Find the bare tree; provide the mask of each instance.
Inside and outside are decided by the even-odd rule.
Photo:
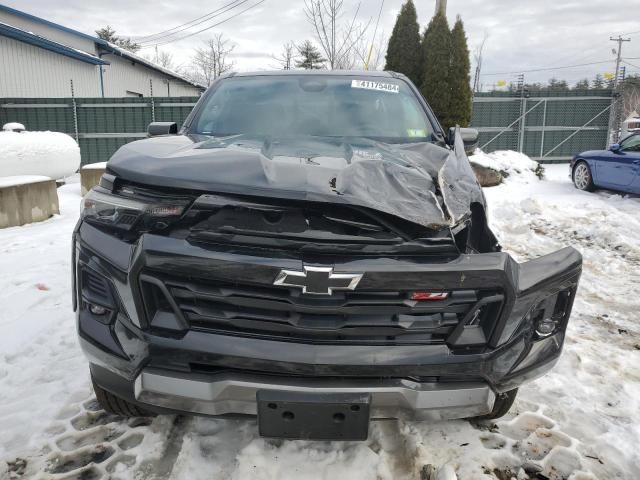
[[[476,66],[474,78],[473,93],[476,93],[480,91],[480,80],[483,61],[483,53],[485,45],[489,37],[488,31],[485,31],[482,42],[477,46],[474,52],[474,59]]]
[[[167,51],[156,51],[154,55],[144,55],[143,58],[160,66],[171,70],[176,68],[173,62],[173,54]]]
[[[373,39],[371,43],[364,38],[354,47],[358,62],[364,68],[370,70],[380,70],[384,68],[385,58],[388,43],[388,39],[383,31],[378,37]]]
[[[223,33],[218,33],[208,40],[204,42],[206,46],[195,49],[191,64],[191,68],[189,74],[193,79],[208,86],[212,84],[212,82],[223,74],[233,69],[235,63],[228,58],[236,46],[228,40],[223,38]]]
[[[290,70],[294,68],[295,64],[295,60],[297,56],[297,49],[296,45],[292,42],[288,42],[283,45],[282,52],[278,55],[273,55],[273,59],[277,61],[280,68],[284,70]]]
[[[365,36],[371,21],[370,19],[364,26],[356,22],[360,7],[360,3],[351,21],[341,23],[344,16],[344,0],[305,0],[304,8],[308,21],[313,25],[317,40],[327,59],[329,68],[333,70],[352,68],[357,60],[357,56],[354,50],[356,46]]]
[[[634,113],[640,113],[640,76],[633,76],[626,79],[622,82],[621,92],[621,96],[623,115],[625,119]]]
[[[173,54],[167,51],[159,51],[156,56],[155,63],[165,68],[170,69],[174,68],[173,58]]]

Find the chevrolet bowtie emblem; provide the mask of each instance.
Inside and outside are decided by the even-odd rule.
[[[353,274],[333,273],[333,268],[329,267],[311,267],[305,266],[303,272],[287,270],[281,270],[273,283],[277,285],[301,288],[303,293],[307,294],[324,295],[330,295],[336,290],[354,290],[362,278],[363,274]]]

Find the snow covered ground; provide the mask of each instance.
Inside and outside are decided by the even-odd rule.
[[[577,191],[570,184],[566,165],[547,167],[547,180],[541,181],[525,168],[509,176],[507,184],[487,190],[492,225],[506,249],[521,261],[548,253],[566,245],[573,245],[584,253],[584,272],[562,360],[549,375],[523,388],[510,414],[498,423],[441,422],[431,423],[374,422],[368,443],[278,442],[259,439],[255,422],[167,416],[149,420],[127,421],[107,415],[98,408],[91,393],[85,361],[77,345],[70,299],[70,236],[79,211],[80,187],[75,183],[59,188],[61,215],[42,223],[0,231],[0,478],[127,479],[416,479],[427,464],[438,470],[441,480],[526,479],[640,479],[640,279],[640,199],[603,191],[592,194]],[[509,165],[502,154],[492,160]]]

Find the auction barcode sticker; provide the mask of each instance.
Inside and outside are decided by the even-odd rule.
[[[395,84],[374,81],[362,80],[352,80],[352,88],[364,89],[371,90],[387,92],[392,93],[399,93],[400,88],[399,85]]]

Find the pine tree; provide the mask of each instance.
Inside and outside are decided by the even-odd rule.
[[[546,86],[539,82],[535,82],[533,83],[528,83],[524,85],[524,92],[528,91],[530,93],[537,93],[544,92],[549,88]],[[517,87],[514,91],[516,94],[518,91]]]
[[[577,82],[574,89],[577,90],[589,90],[590,86],[590,83],[588,79],[582,79]]]
[[[610,77],[612,78],[607,79],[605,83],[605,87],[604,88],[608,89],[613,90],[615,86],[615,77]]]
[[[109,24],[107,26],[95,31],[95,32],[99,38],[110,42],[115,44],[119,38],[116,36],[116,32]]]
[[[601,89],[605,88],[604,80],[602,75],[600,74],[598,74],[593,81],[593,88],[596,89]]]
[[[319,69],[323,69],[327,60],[323,57],[318,49],[308,40],[307,40],[297,47],[299,55],[303,58],[296,62],[296,68],[303,68],[308,70]]]
[[[471,121],[472,105],[472,92],[470,84],[470,63],[468,46],[463,23],[459,16],[451,33],[451,59],[449,75],[449,83],[451,91],[448,113],[449,128],[458,125],[462,127],[468,127]]]
[[[108,25],[105,27],[100,29],[95,31],[95,32],[99,38],[119,46],[129,51],[135,53],[142,47],[133,41],[129,38],[125,37],[120,37],[116,35],[116,31],[110,26]]]
[[[431,21],[424,34],[422,43],[423,59],[423,80],[420,87],[422,95],[426,98],[443,127],[447,127],[451,125],[448,113],[451,94],[449,79],[451,44],[451,34],[446,17],[438,13]]]
[[[568,91],[569,87],[567,81],[563,80],[560,80],[554,77],[549,80],[548,85],[546,90],[549,92],[555,92]]]
[[[402,7],[397,19],[391,36],[389,40],[386,58],[385,70],[389,70],[405,74],[415,85],[419,87],[422,81],[421,48],[420,28],[417,19],[417,13],[412,0],[408,0]]]

